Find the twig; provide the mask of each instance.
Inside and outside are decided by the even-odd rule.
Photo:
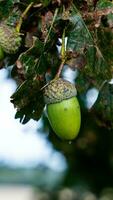
[[[55,78],[59,78],[64,65],[65,61],[66,60],[63,60],[60,65],[57,73],[55,77]]]
[[[33,5],[33,2],[31,2],[27,7],[23,13],[22,14],[18,23],[16,27],[17,32],[19,32],[22,24],[23,22],[23,20],[26,15],[30,9]]]
[[[65,47],[65,28],[62,35],[62,40],[61,53],[60,51],[61,57],[61,63],[59,67],[58,71],[55,77],[56,78],[58,78],[60,75],[62,71],[64,64],[66,60],[66,56]]]
[[[56,8],[53,18],[50,28],[47,35],[45,39],[45,45],[48,39],[50,34],[53,27],[53,25],[57,16],[58,12],[58,8]]]

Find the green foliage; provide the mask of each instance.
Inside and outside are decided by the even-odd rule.
[[[92,45],[93,45],[93,39],[83,20],[75,6],[73,5],[70,10],[71,14],[69,16],[69,26],[67,36],[68,36],[67,47],[67,52],[68,50],[71,51],[76,51],[80,53],[85,49],[83,48],[87,48]]]
[[[33,46],[30,48],[25,52],[21,54],[18,60],[20,61],[24,69],[24,71],[26,78],[34,77],[37,73],[37,70],[38,72],[42,70],[43,73],[46,69],[46,63],[48,63],[44,60],[47,60],[43,53],[44,43],[42,42],[38,39],[35,40]],[[42,63],[43,65],[43,66],[41,65]],[[43,59],[43,63],[42,61]],[[43,69],[40,69],[41,68]]]
[[[0,46],[0,60],[3,60],[4,56],[4,53],[2,48]]]
[[[99,9],[103,9],[106,8],[104,9],[109,8],[113,7],[113,5],[111,1],[105,0],[99,0],[97,4],[97,8]]]
[[[95,105],[97,106],[91,110],[92,114],[94,112],[98,119],[98,112],[100,112],[103,116],[101,120],[103,125],[108,120],[111,128],[113,128],[111,112],[113,113],[112,101],[110,101],[112,94],[110,89],[109,91],[108,83],[112,77],[113,65],[113,35],[112,31],[113,23],[113,14],[112,10],[113,6],[113,2],[107,0],[93,1],[68,1],[68,4],[64,1],[54,1],[50,0],[38,1],[22,1],[14,1],[8,0],[7,3],[0,2],[0,17],[5,19],[5,23],[15,27],[21,33],[22,41],[21,47],[15,56],[16,70],[14,65],[12,72],[15,70],[15,76],[18,77],[18,87],[15,93],[12,95],[11,100],[14,105],[17,109],[16,118],[20,118],[20,121],[24,123],[31,119],[39,119],[42,113],[44,105],[43,98],[43,90],[40,89],[46,85],[45,78],[49,79],[55,77],[61,66],[62,61],[74,70],[78,69],[78,76],[76,80],[76,84],[79,96],[82,100],[90,87],[97,87],[100,91],[100,95]],[[63,55],[57,51],[56,45],[59,45],[59,38],[62,38],[64,31],[67,38],[67,43],[65,51]],[[104,108],[105,104],[105,96],[107,93],[107,109]],[[100,89],[104,82],[108,85],[100,90]],[[103,99],[101,96],[102,93]]]
[[[111,53],[110,62],[113,56],[112,46],[110,47],[111,43],[109,46],[107,46],[108,42],[108,38],[107,36],[105,41],[105,38],[101,35],[101,31],[102,30],[98,31],[98,38],[100,39],[101,36],[101,43],[104,43],[105,46],[104,51],[106,51],[102,53],[100,48],[104,49],[102,45],[98,47],[96,43],[93,38],[93,36],[94,36],[92,32],[90,32],[87,26],[83,20],[75,6],[72,6],[71,10],[71,14],[69,18],[70,22],[70,24],[68,32],[67,51],[78,52],[76,53],[82,54],[84,53],[86,58],[87,64],[85,67],[85,69],[83,70],[86,75],[90,76],[94,80],[96,85],[105,79],[110,79],[111,77],[111,63],[109,64],[107,58],[106,53],[110,55]],[[109,44],[111,40],[112,42],[112,38],[109,37]],[[104,33],[105,35],[105,30]],[[105,44],[106,41],[106,46]]]
[[[20,86],[11,98],[12,98],[11,102],[15,104],[14,105],[17,109],[17,114],[16,112],[15,118],[20,118],[20,120],[23,124],[28,122],[30,119],[34,119],[36,120],[40,119],[42,112],[44,107],[43,94],[41,90],[41,86],[42,88],[44,84],[44,79],[43,77],[49,65],[50,66],[51,66],[49,55],[45,54],[44,49],[45,48],[44,43],[40,41],[41,40],[35,38],[35,40],[33,46],[30,48],[24,53],[22,53],[18,59],[19,65],[21,62],[22,69],[20,69],[24,71],[25,80]]]
[[[10,15],[10,12],[12,8],[15,3],[19,3],[19,0],[10,0],[4,1],[4,0],[0,2],[0,19],[4,17],[6,17]]]

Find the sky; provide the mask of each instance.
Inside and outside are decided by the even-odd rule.
[[[37,128],[40,128],[42,125],[41,118],[38,122],[33,120],[30,120],[27,124],[23,125],[18,121],[20,120],[14,119],[14,118],[16,111],[13,106],[13,105],[10,101],[10,97],[16,89],[16,85],[14,81],[11,79],[7,79],[7,73],[8,73],[6,69],[2,69],[1,71],[0,69],[0,160],[1,160],[5,163],[11,166],[18,167],[34,167],[38,165],[36,164],[42,164],[55,170],[60,171],[65,170],[66,168],[66,161],[62,154],[54,150],[52,145],[47,139],[47,134],[42,134],[39,132],[37,132]]]

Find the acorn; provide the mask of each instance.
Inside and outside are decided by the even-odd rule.
[[[74,84],[73,84],[66,80],[64,80],[61,78],[57,78],[50,81],[50,82],[44,89],[44,98],[46,105],[47,113],[49,121],[53,130],[56,134],[56,135],[62,139],[67,140],[72,140],[76,138],[79,132],[81,123],[81,115],[80,106],[76,96],[77,94],[76,88],[75,88]]]
[[[8,53],[9,54],[13,54],[17,52],[21,44],[21,40],[20,33],[16,31],[17,30],[13,27],[11,27],[5,24],[1,23],[0,26],[0,45],[4,52]]]

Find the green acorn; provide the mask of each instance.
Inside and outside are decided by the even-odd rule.
[[[57,135],[61,138],[67,140],[71,140],[75,139],[79,132],[81,123],[81,115],[79,103],[76,96],[77,92],[75,86],[71,83],[68,81],[64,80],[60,78],[58,78],[53,80],[45,87],[44,92],[44,96],[45,102],[47,105],[47,110],[48,118],[52,128]]]
[[[13,54],[17,52],[21,44],[21,40],[20,33],[17,32],[16,29],[5,24],[0,24],[0,45],[4,52],[5,52],[9,54]]]

